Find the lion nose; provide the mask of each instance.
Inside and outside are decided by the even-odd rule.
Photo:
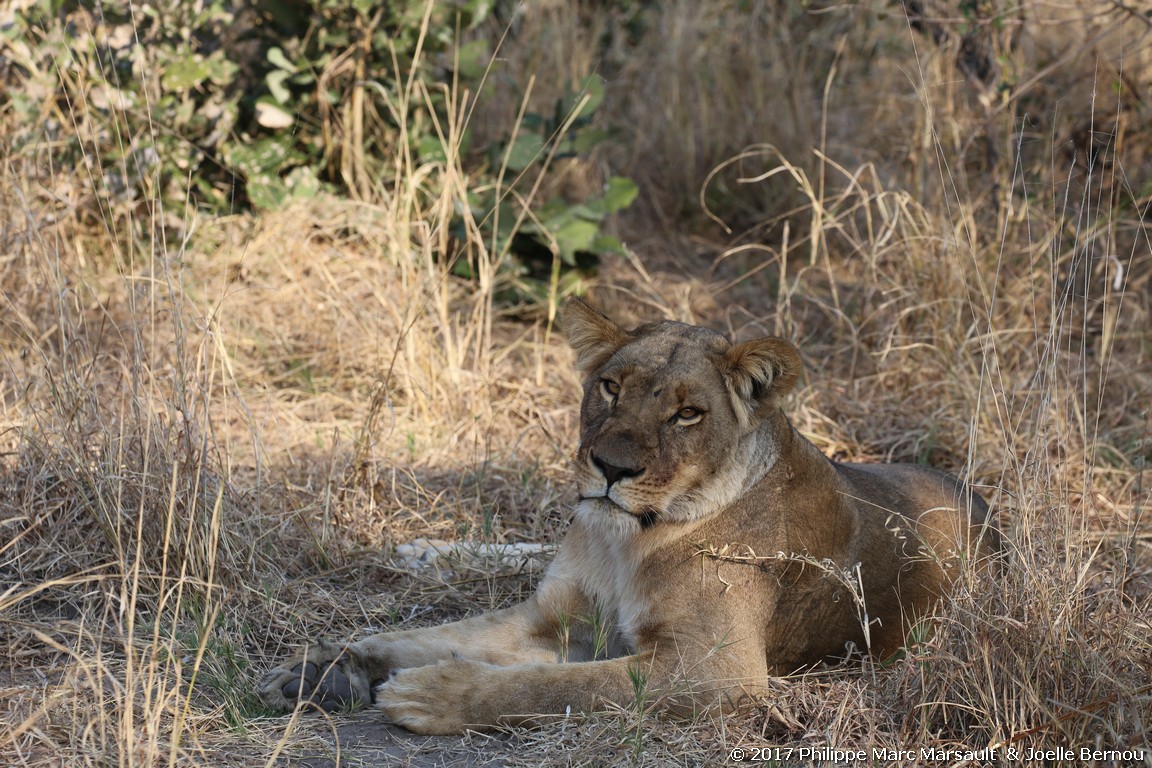
[[[593,454],[591,458],[595,466],[601,471],[605,478],[609,488],[619,480],[639,476],[644,472],[643,468],[634,468],[617,466],[608,462]]]

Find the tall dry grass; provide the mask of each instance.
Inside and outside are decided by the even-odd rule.
[[[1142,748],[1149,750],[1152,580],[1148,504],[1152,380],[1149,110],[1152,49],[1148,24],[1125,3],[1026,3],[1007,24],[966,26],[943,6],[934,16],[949,36],[919,34],[899,12],[674,2],[646,11],[635,37],[612,37],[613,11],[593,5],[533,5],[503,48],[474,113],[462,93],[445,135],[452,151],[472,114],[476,129],[497,132],[514,121],[531,77],[535,100],[599,68],[611,86],[598,118],[618,134],[597,158],[567,165],[562,184],[591,186],[612,173],[641,181],[644,201],[619,223],[636,257],[604,266],[594,295],[619,317],[677,316],[741,333],[780,332],[801,344],[808,378],[789,406],[799,427],[835,458],[926,461],[964,474],[996,505],[1009,545],[1001,571],[964,581],[933,632],[893,666],[830,670],[774,683],[776,694],[749,713],[718,723],[672,723],[632,709],[515,734],[511,763],[721,762],[733,745],[851,748]],[[482,269],[476,284],[450,278],[447,226],[469,183],[457,150],[447,164],[423,165],[400,153],[394,184],[382,184],[362,202],[326,200],[279,214],[208,219],[150,197],[103,209],[107,182],[58,167],[49,141],[4,154],[0,198],[3,269],[0,536],[1,760],[14,765],[261,765],[329,749],[338,725],[265,717],[250,691],[255,674],[304,637],[435,621],[520,598],[530,584],[493,573],[448,583],[399,571],[387,561],[391,545],[423,535],[492,540],[559,537],[568,498],[565,462],[576,438],[574,374],[549,325],[503,318],[496,303],[501,255],[473,231],[465,244]],[[956,65],[968,33],[997,52],[1003,90],[967,78]]]

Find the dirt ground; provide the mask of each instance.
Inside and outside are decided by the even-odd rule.
[[[289,768],[352,768],[374,766],[409,766],[413,768],[450,768],[457,765],[466,768],[503,768],[509,764],[509,758],[515,751],[515,737],[508,735],[490,735],[470,734],[458,737],[420,736],[383,722],[375,712],[365,712],[336,723],[334,729],[326,732],[314,725],[305,727],[318,732],[312,741],[323,743],[316,754],[283,759],[279,764]]]

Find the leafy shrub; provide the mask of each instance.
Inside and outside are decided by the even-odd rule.
[[[18,145],[35,146],[46,129],[60,159],[92,174],[96,204],[105,212],[162,200],[174,211],[189,202],[211,213],[280,208],[324,190],[368,200],[386,193],[397,179],[417,167],[461,161],[468,175],[467,211],[491,251],[513,256],[501,262],[515,278],[556,278],[532,266],[532,254],[547,252],[555,271],[589,266],[596,255],[621,251],[621,244],[601,231],[605,218],[630,204],[637,191],[627,179],[612,179],[600,197],[573,201],[561,195],[539,203],[530,195],[509,195],[505,174],[536,182],[556,159],[586,153],[607,135],[590,124],[603,95],[603,83],[595,77],[577,85],[551,116],[528,114],[509,136],[473,152],[466,132],[449,148],[445,135],[459,92],[478,89],[491,56],[486,41],[464,39],[491,14],[487,0],[372,2],[368,0],[204,0],[198,3],[41,0],[13,13],[0,31],[4,39],[3,79],[12,84],[9,111],[23,119]],[[453,268],[459,275],[473,272],[465,258]],[[442,191],[426,185],[430,199]]]

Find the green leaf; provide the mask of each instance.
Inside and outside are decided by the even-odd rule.
[[[616,176],[609,179],[605,187],[604,198],[605,208],[608,213],[615,213],[629,207],[635,200],[638,195],[638,187],[634,181],[625,177]]]
[[[491,57],[488,42],[480,38],[461,45],[457,50],[457,71],[464,80],[479,81],[484,75]]]
[[[281,70],[274,70],[266,76],[265,81],[273,98],[279,103],[285,105],[289,103],[291,98],[291,93],[284,85],[285,80],[291,77],[291,73]]]
[[[598,254],[610,254],[624,256],[626,252],[624,245],[617,237],[609,235],[601,235],[594,240],[589,250]]]
[[[232,83],[239,69],[237,65],[226,57],[223,51],[216,51],[206,59],[205,63],[208,71],[208,77],[215,85],[227,86]]]
[[[435,134],[426,134],[418,139],[416,145],[417,155],[421,161],[437,163],[447,163],[447,154],[442,143]]]
[[[461,257],[456,260],[452,266],[451,271],[454,276],[470,280],[477,278],[470,262],[467,258]]]
[[[253,205],[263,210],[275,210],[281,207],[288,197],[288,193],[283,182],[277,176],[263,175],[247,177],[246,190],[249,198]]]
[[[295,73],[297,68],[286,56],[280,47],[271,47],[267,54],[267,60],[276,67],[281,70],[290,73]]]
[[[599,223],[603,220],[605,214],[604,207],[601,201],[597,200],[592,200],[581,204],[576,204],[568,206],[566,210],[570,216]]]
[[[314,169],[307,166],[298,166],[290,171],[284,179],[284,185],[290,193],[293,200],[309,199],[315,197],[321,190],[323,186],[318,178]]]
[[[314,73],[308,70],[302,70],[302,71],[291,77],[291,82],[296,85],[309,85],[315,82],[316,79]]]
[[[585,154],[608,138],[610,134],[606,129],[587,128],[582,130],[571,132],[574,134],[572,144],[573,151],[579,154]]]
[[[538,113],[532,112],[526,112],[522,120],[521,125],[522,130],[540,133],[549,131],[550,128],[548,118]]]
[[[168,52],[171,57],[165,64],[161,79],[161,83],[165,89],[176,92],[184,92],[210,81],[218,85],[228,86],[233,80],[238,70],[237,65],[225,57],[223,51],[217,51],[207,58],[182,49]]]
[[[262,138],[250,144],[236,144],[228,146],[225,155],[225,160],[232,169],[249,179],[264,175],[276,174],[291,156],[291,137],[284,135]]]
[[[164,88],[172,91],[183,92],[197,86],[209,78],[209,68],[199,54],[169,61],[161,77],[161,82]]]
[[[574,265],[576,252],[590,250],[599,230],[599,225],[595,222],[576,218],[553,232],[562,260],[569,265]]]
[[[465,11],[469,30],[475,29],[478,26],[490,15],[493,5],[492,0],[467,0],[461,4],[461,9]]]
[[[248,196],[253,205],[264,210],[277,210],[297,201],[310,199],[316,196],[323,187],[312,168],[301,166],[293,169],[283,178],[270,174],[259,174],[248,178],[246,188]]]
[[[587,101],[575,116],[579,118],[588,118],[592,116],[602,103],[605,96],[605,80],[598,75],[592,74],[582,82],[571,103],[569,111],[575,108],[586,95]]]
[[[539,158],[544,153],[545,141],[538,135],[527,133],[521,133],[505,151],[505,160],[508,169],[517,172],[524,170]]]

